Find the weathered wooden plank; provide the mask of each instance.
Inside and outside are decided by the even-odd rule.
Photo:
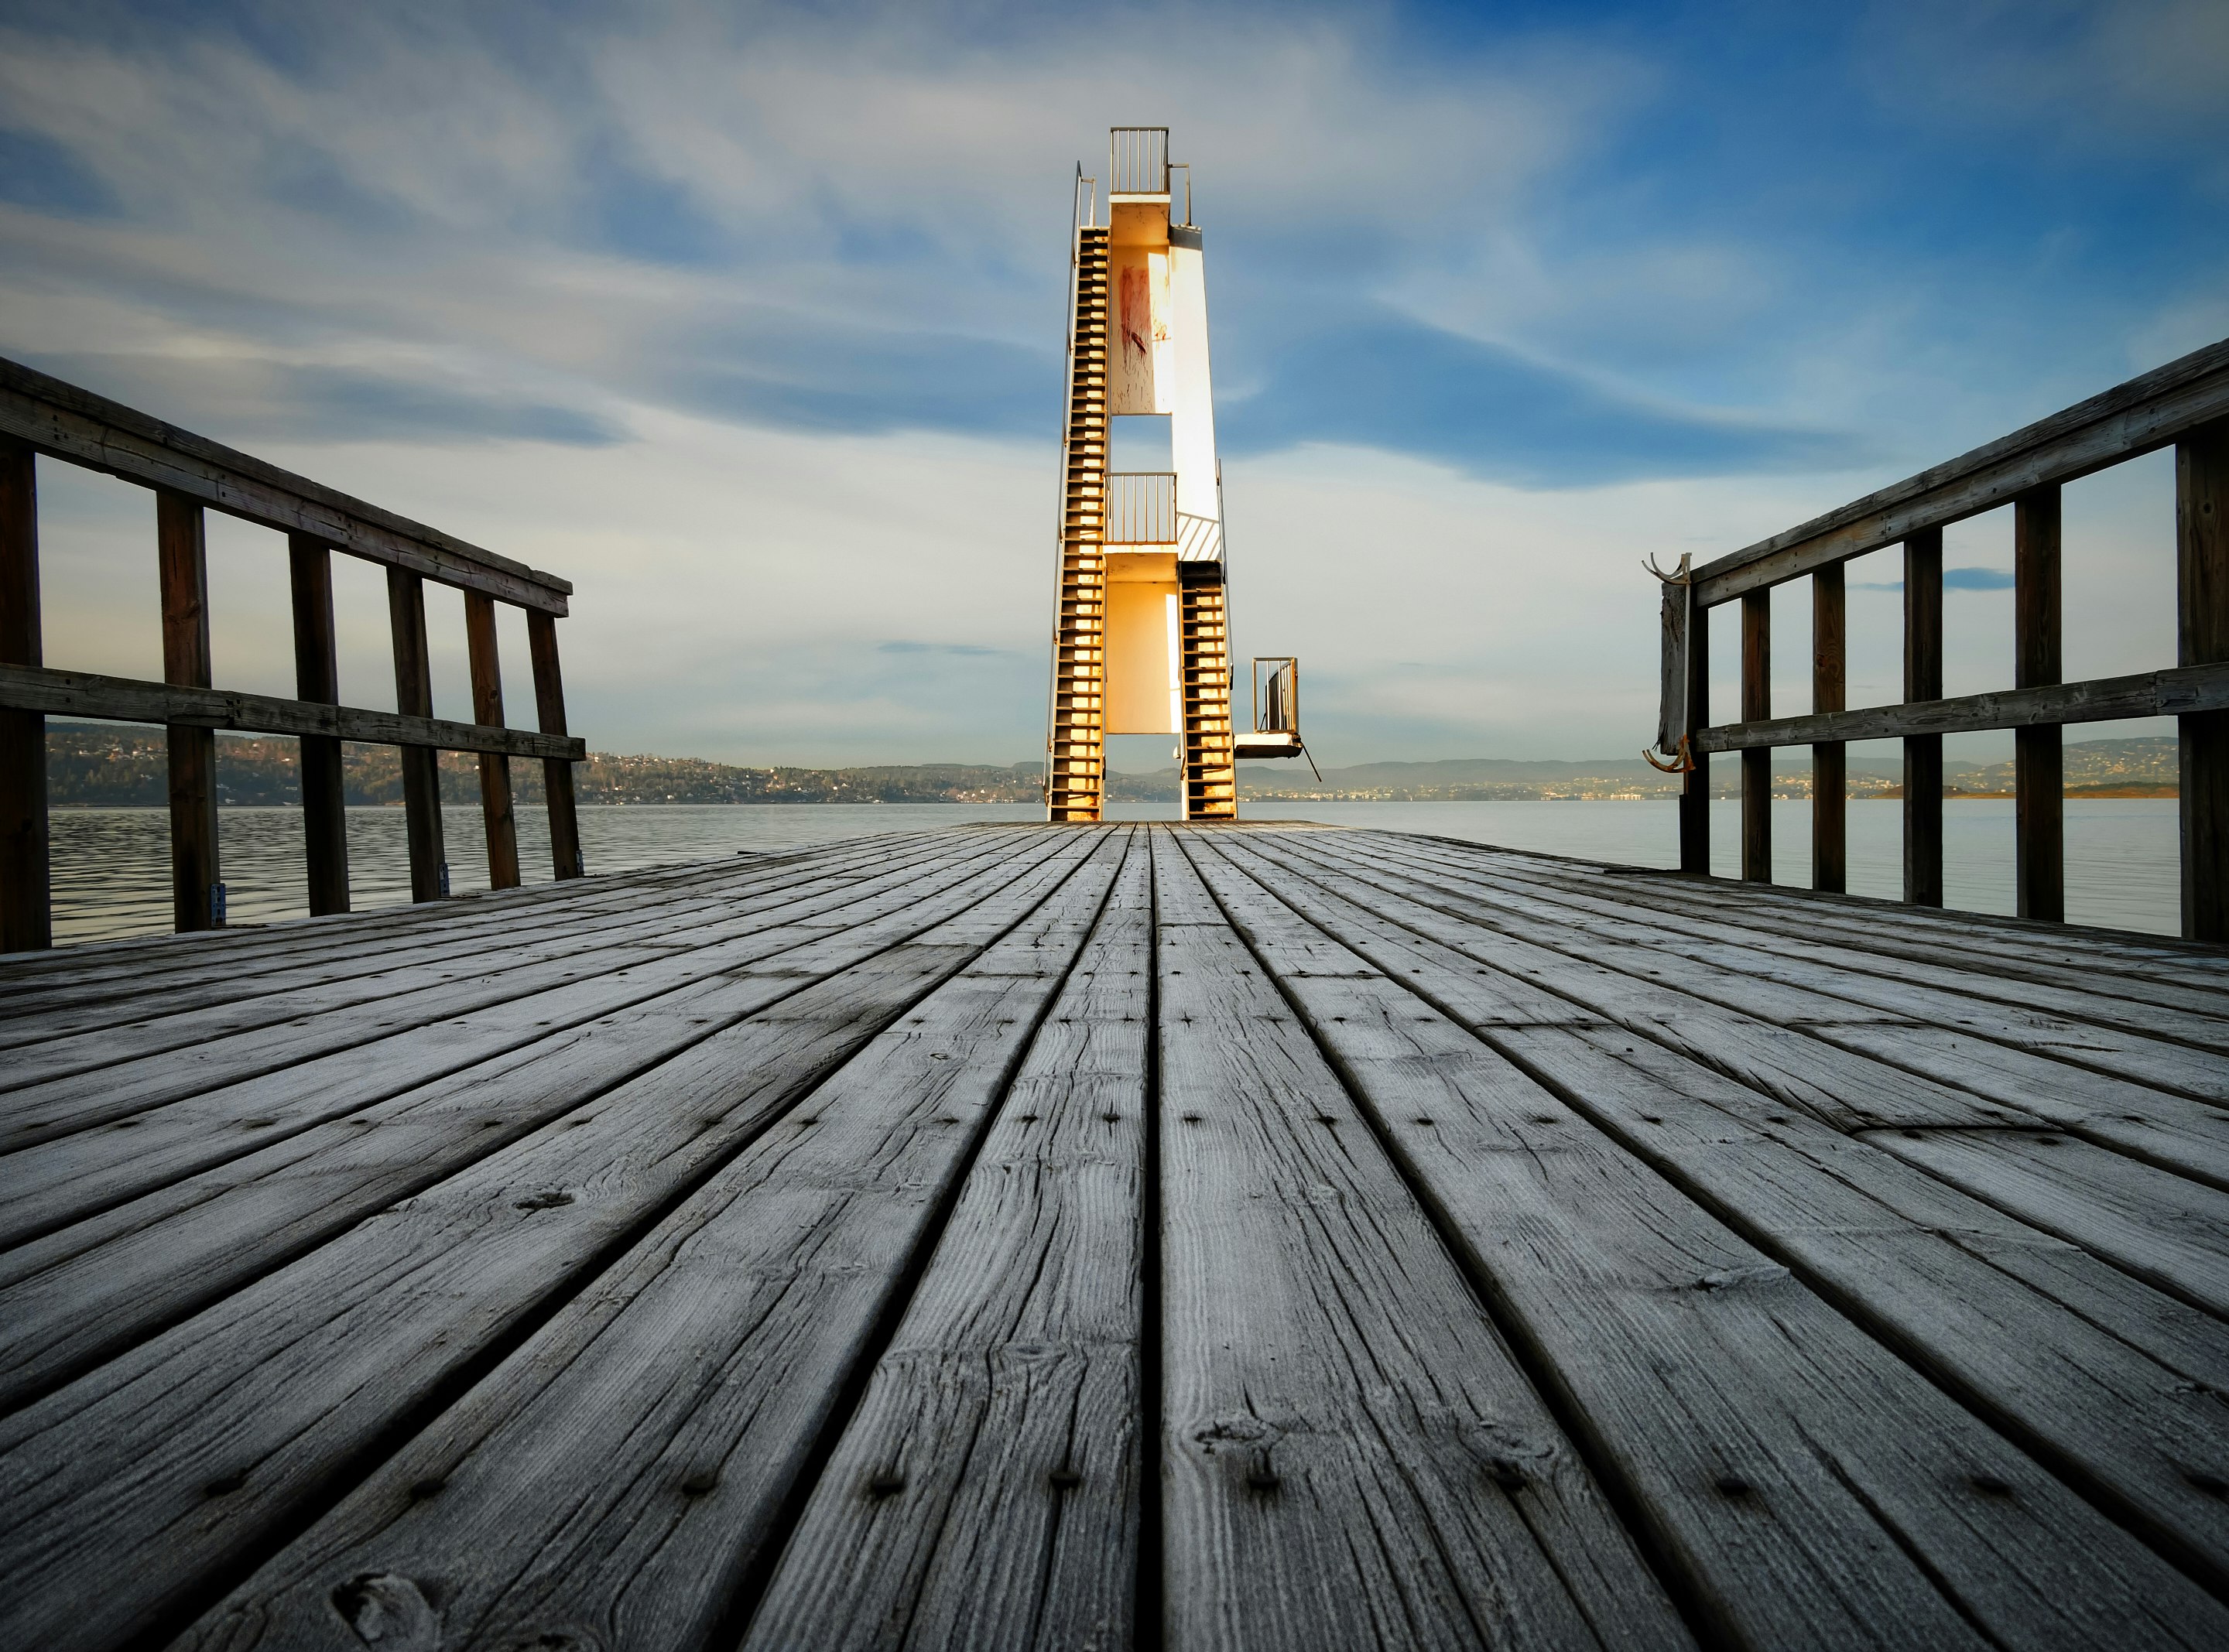
[[[2062,685],[1996,691],[1950,699],[1937,698],[1836,713],[1763,720],[1703,729],[1693,740],[1694,749],[1702,752],[1745,750],[1757,746],[1917,736],[1937,738],[1945,733],[2027,728],[2167,715],[2213,714],[2229,704],[2229,666],[2206,664]]]
[[[192,685],[160,684],[68,671],[11,665],[0,667],[0,708],[18,708],[48,714],[164,724],[199,736],[218,729],[401,746],[409,751],[436,748],[577,761],[586,756],[583,740],[435,719],[427,714],[394,714]]]
[[[551,613],[564,614],[570,583],[369,504],[11,361],[0,361],[0,432],[58,458],[174,493],[282,532],[302,533],[358,556]]]
[[[2229,1319],[2229,1194],[2052,1130],[1866,1132],[1864,1138],[2038,1229],[2049,1233],[2200,1309]]]
[[[234,1647],[282,1642],[332,1623],[334,1586],[372,1569],[437,1601],[444,1623],[484,1644],[531,1644],[588,1631],[610,1649],[703,1645],[746,1601],[782,1534],[784,1503],[878,1327],[902,1301],[911,1272],[1035,1028],[1089,932],[1114,869],[1104,855],[1061,889],[1043,914],[935,991],[812,1092],[809,1101],[756,1140],[326,1520],[278,1556],[187,1636],[186,1645]],[[906,1477],[884,1463],[851,1494],[870,1499],[875,1479]]]
[[[545,884],[471,896],[439,906],[393,906],[339,919],[305,918],[183,938],[165,932],[74,945],[64,951],[10,957],[0,970],[0,1021],[106,1002],[136,1002],[142,983],[160,991],[217,970],[241,977],[441,943],[476,932],[509,933],[513,926],[562,922],[564,912],[654,896],[684,884],[718,879],[739,868],[771,874],[828,860],[833,849],[856,854],[867,839],[849,839],[811,853],[746,854],[601,876],[592,890],[578,890]],[[921,834],[893,834],[877,840],[885,843],[915,842]]]
[[[2070,930],[2041,934],[2013,920],[1920,911],[1871,900],[1820,901],[1800,896],[1754,899],[1765,892],[1730,887],[1692,888],[1667,880],[1651,880],[1644,888],[1595,867],[1513,855],[1450,856],[1466,865],[1492,866],[1512,878],[1588,893],[1647,908],[1663,918],[1690,912],[1748,928],[1833,939],[1842,953],[1870,953],[1955,968],[1971,976],[2086,989],[2091,995],[2220,1016],[2229,1010],[2229,956],[2170,942],[2150,944]]]
[[[1845,1129],[1867,1128],[1866,1114],[1895,1111],[1901,1124],[1918,1128],[2050,1124],[2216,1185],[2229,1184],[2229,1117],[2216,1107],[2046,1059],[2012,1040],[1997,1047],[1911,1020],[1909,1005],[1859,1006],[1809,990],[1823,984],[1809,971],[1759,972],[1738,948],[1616,919],[1590,919],[1577,906],[1526,905],[1524,897],[1497,890],[1490,901],[1464,899],[1454,878],[1430,885],[1360,861],[1369,887],[1352,892],[1372,912],[1395,912],[1407,927],[1582,1002],[1602,1006],[1623,1027]],[[2050,1023],[2028,1022],[2027,1043],[2050,1039]],[[1630,973],[1648,983],[1637,991],[1613,976]],[[1288,868],[1319,864],[1278,857]]]
[[[1771,750],[1767,747],[1751,747],[1742,752],[1742,876],[1745,881],[1772,882],[1771,807],[1772,797]],[[1758,589],[1742,597],[1742,714],[1745,722],[1770,717],[1770,591]]]
[[[344,913],[350,910],[346,823],[341,744],[335,735],[302,735],[299,740],[299,780],[304,821],[308,907],[312,915]],[[339,701],[330,549],[317,541],[298,535],[289,537],[289,558],[298,697],[302,701],[337,706]]]
[[[558,971],[535,992],[497,996],[477,1009],[443,1017],[440,1039],[374,1021],[363,1039],[122,1118],[108,1129],[87,1129],[82,1117],[61,1120],[6,1161],[11,1197],[0,1210],[0,1235],[11,1244],[75,1223],[42,1252],[17,1252],[0,1260],[0,1278],[15,1277],[55,1254],[74,1254],[110,1231],[137,1231],[238,1181],[259,1188],[275,1226],[281,1201],[258,1180],[275,1164],[290,1163],[334,1139],[350,1140],[385,1116],[362,1111],[394,1098],[392,1111],[454,1089],[475,1072],[499,1074],[571,1050],[558,1067],[583,1078],[656,1041],[649,1028],[678,1027],[684,1045],[715,1017],[698,1002],[732,984],[742,996],[734,1015],[765,1000],[767,975],[794,983],[868,957],[973,893],[998,867],[978,864],[922,869],[879,888],[813,895],[712,928],[687,947],[647,945],[607,957],[602,970]],[[501,1126],[479,1119],[466,1133],[480,1151],[494,1143],[470,1131]],[[581,1041],[594,1041],[594,1060],[581,1053]],[[95,1229],[85,1219],[110,1211]],[[318,1137],[316,1126],[347,1121]]]
[[[1443,986],[1475,990],[1467,972],[1291,974],[1256,950],[1352,1087],[1547,1382],[1583,1425],[1662,1553],[1673,1558],[1715,1630],[1732,1645],[1833,1645],[1874,1641],[1887,1624],[1911,1645],[2062,1644],[2099,1634],[2194,1645],[2222,1609],[2130,1544],[1937,1389],[1758,1251],[1430,1004]],[[1266,887],[1211,866],[1193,839],[1201,868],[1248,935],[1290,886],[1269,874]],[[2171,1392],[2181,1373],[2138,1361],[2085,1324],[2089,1353],[2104,1352],[2157,1392]],[[2149,1598],[2088,1549],[2107,1534],[2143,1576],[2162,1578],[2175,1604]],[[2068,1602],[2061,1566],[2072,1556],[2119,1592]],[[2179,1478],[2179,1461],[2160,1465],[2156,1434],[2140,1438],[2155,1477]],[[2095,1404],[2099,1394],[2060,1378],[2057,1401]],[[2211,1515],[2212,1503],[2184,1484],[2177,1503]],[[2052,1302],[2033,1313],[2058,1325],[2072,1318]],[[2229,1416],[2213,1414],[2216,1443],[2229,1449]],[[2222,1407],[2185,1402],[2177,1409],[2207,1417]],[[2214,1519],[2210,1537],[2229,1538],[2229,1521]]]
[[[1547,1646],[1680,1644],[1687,1637],[1659,1586],[1330,1069],[1208,899],[1167,833],[1156,832],[1163,1270],[1165,1636],[1172,1645],[1293,1649],[1383,1644]]]
[[[413,1084],[432,1062],[419,1050],[367,1050],[364,1069],[302,1095],[246,1085],[188,1108],[180,1130],[154,1131],[156,1153],[67,1176],[73,1143],[58,1149],[61,1175],[10,1205],[10,1224],[29,1224],[52,1205],[129,1198],[0,1254],[0,1294],[8,1300],[7,1333],[0,1338],[0,1403],[22,1403],[309,1250],[359,1220],[473,1164],[594,1098],[682,1059],[753,1016],[780,1018],[782,1002],[845,973],[854,985],[909,976],[918,952],[895,952],[940,920],[948,925],[1020,876],[1044,876],[1041,853],[922,897],[915,903],[832,936],[806,925],[736,949],[723,973],[638,999],[585,1023],[580,996],[549,994],[551,1015],[573,1024],[528,1031],[521,1017],[497,1021],[475,1043],[511,1042],[497,1059],[438,1070],[439,1078]],[[228,1124],[265,1144],[181,1178]],[[241,1118],[260,1099],[273,1117]],[[127,1196],[160,1174],[152,1191]]]
[[[1822,740],[1813,744],[1812,823],[1813,827],[1813,888],[1840,893],[1847,886],[1847,747],[1841,741]],[[1846,709],[1847,602],[1844,568],[1839,563],[1818,569],[1813,575],[1813,714],[1832,715]]]
[[[2229,420],[2193,432],[2177,445],[2178,662],[2182,668],[2229,672]],[[2179,718],[2183,935],[2193,940],[2229,942],[2229,701],[2185,711]]]
[[[376,927],[370,917],[352,923],[344,938],[321,925],[296,932],[292,944],[225,957],[221,970],[169,951],[136,963],[122,961],[56,983],[1,981],[0,1023],[0,1049],[33,1046],[98,1028],[124,1028],[177,1013],[380,976],[403,968],[474,956],[492,945],[586,945],[598,933],[660,912],[679,924],[727,902],[819,876],[871,877],[928,856],[923,837],[893,835],[846,856],[815,856],[808,860],[738,856],[663,870],[662,875],[606,879],[562,901],[464,900],[446,908],[402,907],[390,910],[436,922]]]
[[[2229,340],[2200,350],[1820,517],[1707,564],[1695,572],[1698,605],[1712,606],[1753,589],[1770,586],[1993,509],[2040,484],[2067,482],[2173,442],[2182,433],[2229,413]]]
[[[0,1142],[17,1145],[19,1122],[80,1098],[100,1098],[99,1119],[115,1116],[120,1104],[185,1094],[417,1025],[427,1025],[487,1004],[524,996],[573,976],[626,967],[628,961],[698,951],[768,906],[835,889],[864,890],[901,880],[911,860],[864,882],[845,876],[783,882],[766,890],[720,892],[724,898],[651,903],[602,925],[506,944],[490,936],[464,957],[399,964],[373,976],[332,980],[106,1028],[98,1027],[18,1049],[10,1064],[13,1084],[0,1092]],[[185,1048],[194,1052],[191,1060],[155,1060]],[[141,1083],[151,1077],[157,1081],[151,1093]]]
[[[1942,1385],[2048,1469],[2219,1591],[2229,1572],[2229,1511],[2212,1488],[2229,1480],[2229,1410],[2218,1383],[2229,1370],[2219,1322],[1860,1142],[1639,1040],[1576,1029],[1484,1029],[1480,1035],[1911,1364]],[[2062,1566],[2033,1566],[2040,1556],[2006,1554],[2001,1584],[2043,1585],[2062,1610],[2077,1617],[2117,1596],[2123,1545],[2101,1534],[2086,1553],[2050,1545]],[[2103,1623],[2085,1633],[2065,1632],[2046,1644],[2111,1644],[2118,1636]],[[2005,1480],[2021,1500],[2047,1501],[2050,1485]],[[2130,1559],[2137,1574],[2157,1578],[2161,1569]]]
[[[1143,842],[1134,847],[1098,930],[1031,1046],[915,1297],[787,1545],[744,1642],[750,1648],[883,1646],[995,1648],[1121,1647],[1134,1643],[1140,1508],[1147,1112],[1152,971],[1152,900]]]
[[[726,1168],[830,1073],[1037,908],[1093,846],[1080,834],[915,939],[697,1041],[679,1055],[415,1194],[0,1423],[0,1553],[12,1586],[0,1606],[0,1638],[55,1649],[106,1647],[202,1604],[209,1579],[269,1555],[312,1508],[387,1458],[399,1429],[419,1430],[458,1386],[476,1381],[524,1335],[523,1369],[539,1372],[530,1333],[538,1318],[589,1331],[584,1385],[560,1391],[571,1417],[609,1412],[602,1378],[654,1401],[666,1385],[601,1363],[652,1349],[651,1336],[596,1340],[593,1331],[613,1301],[612,1263]],[[606,1489],[656,1499],[662,1512],[625,1528],[655,1543],[690,1498],[678,1483],[718,1458],[689,1450],[681,1474],[616,1475]],[[710,1281],[749,1282],[714,1245],[701,1274],[669,1252],[639,1260],[670,1288],[652,1299],[649,1318],[685,1307]],[[88,1596],[74,1557],[123,1547],[140,1562]],[[755,1270],[776,1297],[832,1284],[808,1268],[768,1269]],[[722,1363],[685,1337],[670,1369],[714,1380]],[[797,1233],[776,1213],[754,1208],[741,1224],[742,1242]],[[523,1537],[530,1503],[562,1525],[567,1509],[530,1495],[505,1503]],[[825,1404],[834,1382],[776,1390],[777,1404]],[[759,1165],[811,1141],[813,1127],[798,1122]],[[722,1313],[718,1322],[747,1348],[755,1313]],[[826,1185],[803,1176],[786,1194],[816,1205]],[[679,1589],[631,1598],[653,1612],[679,1602]],[[731,1496],[763,1494],[759,1476],[731,1482]],[[562,1442],[563,1429],[528,1429],[524,1441]],[[859,1139],[844,1140],[855,1189]],[[592,1576],[584,1559],[562,1572],[584,1585]],[[654,1452],[671,1435],[637,1434]],[[596,1282],[572,1317],[561,1309]]]
[[[48,948],[52,940],[43,716],[35,712],[0,708],[0,954]],[[20,442],[0,439],[0,667],[37,668],[43,663],[38,558],[35,461],[32,450]]]
[[[578,827],[571,762],[552,758],[543,759],[543,775],[554,874],[559,881],[586,875]],[[536,695],[538,727],[543,734],[563,739],[568,733],[559,653],[554,617],[543,611],[529,610],[527,617],[530,657]]]
[[[1718,1003],[1649,975],[1667,973],[1671,961],[1614,956],[1640,951],[1597,936],[1587,936],[1583,957],[1558,949],[1567,930],[1497,915],[1485,933],[1471,904],[1442,895],[1425,883],[1357,861],[1349,870],[1303,852],[1248,843],[1243,852],[1315,880],[1350,908],[1368,913],[1384,942],[1406,945],[1391,930],[1454,951],[1506,980],[1480,983],[1487,996],[1502,996],[1511,976],[1564,1003],[1560,1017],[1534,1014],[1529,997],[1518,997],[1529,1021],[1574,1021],[1587,1011],[1756,1086],[1788,1105],[1849,1128],[1877,1124],[1991,1124],[2024,1121],[2025,1117],[1916,1075],[1829,1047],[1810,1034],[1814,1022],[1835,1013],[1865,1019],[1868,1012],[1782,983],[1742,980],[1731,1002]]]
[[[2210,1100],[2229,1100],[2229,1075],[2217,1058],[2229,1047],[2229,1025],[2216,1016],[2034,984],[2015,989],[1995,976],[1913,961],[1892,964],[1805,938],[1683,917],[1675,924],[1642,910],[1574,891],[1529,891],[1483,869],[1463,876],[1492,893],[1489,906],[1475,908],[1479,920],[1491,926],[1501,921],[1506,904],[1527,899],[1545,900],[1563,911],[1541,914],[1551,923],[1569,926],[1576,912],[1598,912],[1602,923],[1632,925],[1621,938],[1724,964],[1738,972],[1759,975],[1887,1014],[2002,1040],[2016,1047],[2040,1048],[2055,1058]],[[1690,935],[1709,937],[1706,952],[1689,944]],[[1842,1014],[1821,1014],[1821,1020],[1840,1021]]]
[[[223,926],[216,893],[219,878],[214,733],[206,728],[173,726],[167,730],[170,824],[175,930],[183,932]],[[157,495],[157,555],[165,681],[186,690],[209,690],[212,680],[203,520],[200,505],[174,492]]]

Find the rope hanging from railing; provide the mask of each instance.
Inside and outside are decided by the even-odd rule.
[[[1681,631],[1678,719],[1661,719],[1657,747],[1667,750],[1670,761],[1660,759],[1653,749],[1644,748],[1641,754],[1654,770],[1666,773],[1691,773],[1697,766],[1686,730],[1690,726],[1688,699],[1690,673],[1687,665],[1687,650],[1691,647],[1695,616],[1691,554],[1682,554],[1674,569],[1667,571],[1658,567],[1653,554],[1641,565],[1664,586],[1677,585],[1682,588]],[[1664,747],[1664,735],[1675,727],[1680,730],[1671,746]]]

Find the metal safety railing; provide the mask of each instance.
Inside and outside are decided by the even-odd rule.
[[[1299,727],[1297,659],[1292,656],[1256,656],[1253,661],[1253,730],[1258,733],[1297,733]],[[1263,667],[1271,668],[1265,676]]]
[[[1169,194],[1168,127],[1110,127],[1109,195],[1166,195]]]
[[[1174,544],[1179,540],[1175,472],[1114,472],[1107,477],[1107,507],[1105,542],[1111,544]]]

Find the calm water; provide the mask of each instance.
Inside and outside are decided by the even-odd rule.
[[[1035,804],[586,807],[580,811],[584,855],[592,874],[972,821],[1029,821],[1040,817]],[[1667,866],[1676,863],[1675,806],[1668,802],[1557,802],[1272,804],[1250,806],[1249,818],[1288,818],[1412,831],[1630,864]],[[63,944],[169,929],[168,812],[159,809],[57,810],[52,817],[56,940]],[[2072,800],[2066,804],[2067,909],[2072,921],[2174,934],[2179,926],[2177,809],[2174,800]],[[258,924],[306,915],[299,810],[286,808],[236,808],[220,810],[221,855],[233,923]],[[1949,906],[1999,914],[2014,911],[2014,804],[2008,800],[1969,800],[1945,804],[1945,884]],[[408,900],[408,860],[401,810],[366,807],[348,811],[352,898],[357,911]],[[1900,805],[1892,801],[1848,804],[1850,892],[1893,898],[1901,893]],[[453,892],[488,887],[479,809],[463,804],[444,811]],[[1775,802],[1776,880],[1799,887],[1808,883],[1808,804]],[[528,883],[550,879],[546,825],[536,811],[520,811],[521,868]],[[1714,871],[1738,872],[1738,803],[1713,804]],[[1114,818],[1167,819],[1171,805],[1117,805]]]

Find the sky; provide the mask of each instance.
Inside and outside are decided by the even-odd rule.
[[[1723,554],[2229,334],[2229,10],[2216,0],[1950,0],[1822,7],[1757,3],[1026,6],[966,3],[0,3],[0,352],[575,582],[562,637],[573,727],[595,748],[755,763],[1024,762],[1043,755],[1072,168],[1102,171],[1109,125],[1168,125],[1204,228],[1237,653],[1301,656],[1304,731],[1320,761],[1631,756],[1654,729],[1656,592],[1641,560]],[[151,495],[41,461],[47,663],[136,677],[160,676]],[[2069,679],[2174,663],[2172,471],[2156,454],[2067,490]],[[292,691],[283,541],[260,528],[212,518],[210,588],[219,686]],[[2010,523],[2002,511],[1950,530],[1946,691],[2011,684]],[[1852,705],[1898,698],[1898,571],[1889,553],[1852,565]],[[380,573],[341,558],[343,699],[393,707]],[[1776,709],[1808,709],[1808,597],[1800,584],[1776,596]],[[436,713],[469,717],[460,601],[435,597]],[[503,630],[513,720],[529,720],[524,623]],[[1116,766],[1154,767],[1166,741],[1129,741]],[[1717,703],[1734,705],[1728,629]]]

